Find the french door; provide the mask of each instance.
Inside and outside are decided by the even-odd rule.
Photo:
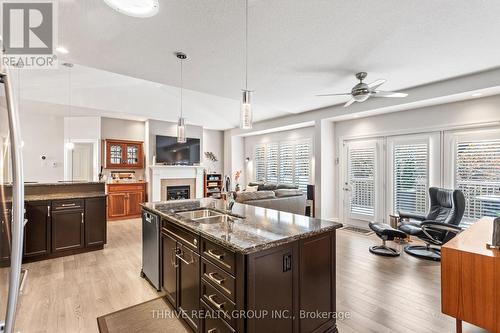
[[[369,221],[381,221],[384,204],[383,186],[384,188],[383,177],[384,166],[383,153],[383,139],[371,139],[365,140],[345,141],[343,145],[344,150],[343,154],[344,166],[343,184],[342,188],[343,192],[343,221],[348,224],[356,225],[362,227],[366,227]]]

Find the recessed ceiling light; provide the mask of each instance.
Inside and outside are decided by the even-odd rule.
[[[70,52],[65,48],[66,47],[60,46],[56,48],[56,51],[63,54],[67,54]]]
[[[472,97],[479,97],[483,95],[482,93],[478,92],[474,93],[473,92]]]
[[[159,10],[159,0],[104,0],[105,3],[116,11],[129,16],[143,18],[149,17],[153,16],[157,14]]]

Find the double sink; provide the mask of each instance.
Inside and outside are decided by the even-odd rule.
[[[201,224],[212,224],[234,222],[241,218],[208,209],[201,209],[197,210],[187,211],[179,212],[176,214],[197,222]]]

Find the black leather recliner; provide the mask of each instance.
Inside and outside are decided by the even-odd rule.
[[[409,235],[418,237],[427,244],[424,246],[405,246],[404,251],[409,254],[416,257],[429,260],[440,261],[441,257],[440,252],[440,247],[463,230],[459,226],[464,213],[465,207],[465,198],[463,193],[459,190],[452,190],[432,187],[429,188],[430,204],[429,212],[425,216],[406,212],[400,210],[399,215],[402,220],[399,226],[399,229]]]

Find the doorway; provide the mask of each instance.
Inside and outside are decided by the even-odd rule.
[[[76,181],[93,181],[93,155],[94,155],[92,143],[75,143],[74,148],[71,153],[71,157],[72,161],[71,165],[72,175],[71,180]]]

